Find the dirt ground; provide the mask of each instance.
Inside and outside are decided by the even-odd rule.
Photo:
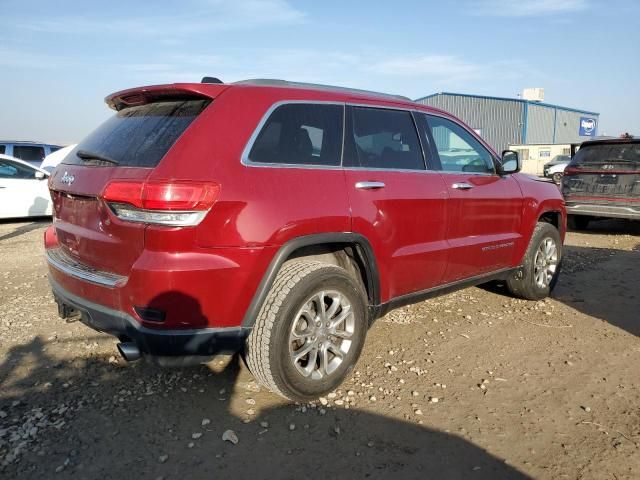
[[[49,290],[41,240],[46,223],[0,222],[0,478],[100,478],[187,479],[214,478],[492,478],[640,479],[640,223],[608,221],[596,224],[587,233],[568,233],[563,272],[553,298],[539,303],[510,299],[499,285],[468,289],[392,312],[373,326],[357,369],[341,389],[313,404],[292,405],[257,387],[245,366],[234,357],[220,358],[208,365],[186,369],[163,369],[141,362],[128,364],[116,356],[115,340],[79,324],[60,321]],[[221,440],[225,430],[233,430],[240,441],[236,445]]]

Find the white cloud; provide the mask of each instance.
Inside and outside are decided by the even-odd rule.
[[[588,8],[588,0],[482,0],[474,3],[470,7],[471,12],[477,14],[491,16],[514,17],[543,16],[564,13],[577,12]]]
[[[0,46],[0,66],[4,67],[38,69],[50,69],[54,67],[64,67],[74,63],[70,58],[61,56],[44,54],[44,53],[24,51],[16,49]]]
[[[402,76],[418,76],[436,78],[442,78],[461,79],[468,80],[482,75],[484,67],[478,64],[467,61],[455,56],[447,55],[403,55],[382,60],[372,64],[367,69],[373,72],[385,75]]]
[[[357,88],[385,91],[418,97],[437,89],[465,88],[470,90],[497,81],[505,82],[518,81],[526,75],[531,75],[530,69],[521,61],[477,62],[453,55],[419,54],[412,55],[361,51],[350,54],[303,49],[258,49],[250,52],[228,51],[223,55],[180,54],[163,56],[166,63],[118,65],[118,70],[134,84],[195,81],[208,74],[229,82],[250,78],[277,78],[295,81],[336,85]]]
[[[496,83],[517,84],[522,78],[537,75],[521,60],[497,61],[487,62],[454,55],[386,52],[375,50],[358,50],[351,53],[330,50],[302,49],[257,48],[249,50],[239,49],[225,49],[223,53],[196,52],[184,53],[168,48],[147,57],[143,61],[109,60],[109,56],[98,55],[89,57],[55,58],[42,53],[34,53],[0,47],[0,66],[50,70],[63,68],[70,75],[77,78],[90,74],[109,80],[105,85],[116,90],[138,85],[183,82],[198,82],[204,76],[213,76],[229,82],[251,78],[277,78],[295,81],[326,84],[403,94],[415,98],[434,91],[460,89],[473,92],[495,88]]]
[[[149,15],[143,12],[138,15],[132,10],[128,16],[119,15],[115,17],[100,15],[63,15],[25,22],[19,27],[36,32],[79,35],[113,35],[126,34],[132,36],[153,36],[170,38],[208,32],[238,30],[267,26],[281,26],[305,22],[306,14],[290,5],[289,0],[237,0],[233,1],[217,0],[193,0],[187,5],[182,4],[179,10],[158,15]]]

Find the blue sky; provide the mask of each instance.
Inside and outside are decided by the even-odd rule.
[[[3,107],[0,117],[0,137],[62,142],[78,141],[111,114],[102,101],[109,92],[138,85],[198,80],[206,74],[230,81],[248,78],[281,78],[378,90],[416,98],[440,91],[514,97],[525,87],[544,87],[547,102],[601,113],[599,133],[617,135],[624,131],[640,134],[640,1],[565,0],[355,1],[269,0],[196,0],[140,2],[113,0],[109,2],[0,0],[4,28],[0,45],[0,85]]]

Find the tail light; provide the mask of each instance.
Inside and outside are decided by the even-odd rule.
[[[564,170],[563,175],[565,176],[570,175],[574,175],[580,173],[580,170],[573,166],[569,165]]]
[[[174,226],[193,226],[199,224],[218,198],[221,186],[211,183],[112,181],[105,187],[102,197],[117,217],[121,219],[134,222]]]

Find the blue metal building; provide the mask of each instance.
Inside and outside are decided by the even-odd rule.
[[[596,136],[599,117],[599,113],[528,100],[443,92],[416,99],[416,102],[444,110],[458,117],[475,130],[499,152],[511,145],[522,144],[564,144],[579,143]]]

